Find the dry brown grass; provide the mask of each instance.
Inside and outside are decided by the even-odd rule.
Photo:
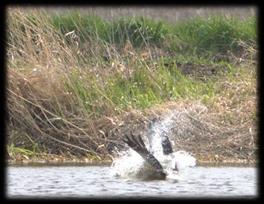
[[[154,118],[161,120],[172,112],[180,117],[174,117],[175,128],[171,130],[171,137],[175,142],[175,149],[184,149],[194,154],[199,160],[212,161],[226,161],[233,159],[250,162],[256,161],[256,120],[253,118],[256,113],[256,101],[254,88],[254,78],[249,77],[247,81],[242,82],[234,79],[233,82],[223,82],[221,89],[225,86],[225,91],[215,98],[215,102],[208,108],[204,104],[191,101],[185,101],[171,102],[153,107],[145,111],[133,110],[119,116],[110,117],[106,117],[96,120],[91,120],[80,112],[64,109],[62,114],[58,114],[56,106],[63,107],[58,101],[52,102],[51,98],[46,96],[41,96],[41,92],[34,90],[34,86],[29,82],[23,78],[10,73],[9,98],[8,96],[9,115],[12,122],[11,129],[25,132],[31,140],[24,140],[30,143],[32,140],[49,148],[51,153],[56,154],[64,154],[68,152],[72,154],[82,156],[87,153],[91,155],[105,155],[105,157],[114,145],[120,145],[120,138],[128,131],[132,131],[136,133],[143,134],[147,131],[147,125]],[[67,100],[71,100],[71,98],[64,97],[62,102],[67,104]],[[17,82],[17,88],[11,88],[15,82]],[[251,93],[250,99],[244,92]]]

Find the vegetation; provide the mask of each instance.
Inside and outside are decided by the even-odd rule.
[[[74,11],[66,14],[55,15],[42,10],[31,10],[26,12],[19,9],[9,9],[7,23],[8,28],[7,32],[8,110],[9,116],[7,120],[8,130],[8,154],[12,158],[19,154],[30,156],[42,153],[47,153],[67,156],[72,155],[94,158],[101,160],[110,156],[113,144],[119,144],[119,128],[126,114],[134,110],[145,112],[160,104],[173,101],[177,103],[184,101],[200,101],[210,109],[210,119],[223,124],[246,129],[250,128],[255,132],[256,112],[255,108],[256,90],[256,18],[252,17],[242,20],[234,17],[212,16],[208,18],[196,18],[176,23],[171,23],[163,21],[155,21],[145,17],[127,17],[109,21],[104,20],[98,16],[82,14]],[[252,152],[256,150],[255,135],[252,140]],[[249,110],[246,114],[244,107]],[[251,133],[244,135],[248,137]]]

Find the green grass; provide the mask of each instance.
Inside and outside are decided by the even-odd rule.
[[[41,151],[32,150],[32,151],[27,148],[21,147],[17,147],[12,143],[13,144],[9,145],[7,151],[8,149],[8,154],[12,157],[16,157],[18,155],[24,155],[28,157],[30,157],[35,156],[41,152]]]
[[[197,18],[182,22],[174,26],[172,31],[173,35],[177,36],[177,40],[176,43],[172,44],[171,47],[177,50],[181,50],[192,54],[210,56],[217,53],[227,54],[229,51],[235,53],[241,50],[238,43],[240,41],[250,43],[256,40],[256,18],[249,18],[245,20],[240,20],[233,17],[213,16],[208,19],[201,18]]]
[[[80,37],[82,43],[88,40],[101,40],[108,43],[119,44],[123,45],[129,40],[133,46],[138,47],[152,43],[156,45],[160,44],[165,38],[168,31],[163,22],[157,22],[147,18],[143,17],[129,17],[116,20],[112,22],[108,22],[97,16],[89,15],[81,15],[77,12],[73,12],[66,15],[58,15],[52,16],[51,20],[51,24],[60,32],[64,34],[75,31],[76,35]]]
[[[84,42],[89,40],[100,39],[107,39],[108,37],[108,31],[109,27],[108,22],[102,20],[100,17],[91,15],[81,15],[77,12],[73,12],[67,15],[56,15],[52,16],[50,24],[51,23],[55,28],[55,29],[63,34],[66,34],[70,32],[75,31],[75,34],[80,37],[81,42]]]
[[[66,15],[52,16],[52,23],[58,31],[64,34],[75,30],[77,35],[80,36],[82,43],[91,38],[99,40],[99,39],[109,43],[123,45],[128,40],[136,47],[141,47],[145,45],[165,46],[165,42],[169,46],[168,49],[175,49],[180,50],[184,47],[190,52],[197,54],[203,53],[204,54],[226,53],[227,51],[236,52],[239,48],[238,41],[248,42],[248,43],[256,40],[256,18],[252,17],[245,20],[241,20],[234,17],[212,16],[207,19],[201,17],[199,18],[192,19],[174,24],[161,21],[157,21],[144,17],[126,17],[109,22],[97,16],[85,15],[74,12]]]
[[[89,75],[82,75],[81,80],[75,72],[71,76],[70,84],[66,84],[69,92],[73,92],[80,98],[88,112],[96,112],[100,115],[104,115],[104,111],[101,109],[99,101],[105,101],[110,106],[120,109],[126,109],[129,107],[140,109],[148,108],[152,105],[166,101],[184,99],[201,99],[211,97],[213,94],[213,79],[206,82],[200,81],[188,76],[185,76],[178,70],[176,65],[169,67],[160,64],[155,71],[151,71],[145,66],[136,67],[131,77],[126,79],[122,74],[115,74],[107,79],[106,83],[98,83],[96,79]]]
[[[12,141],[10,141],[10,143],[7,147],[7,151],[9,156],[15,158],[19,156],[23,155],[27,157],[34,157],[41,153],[43,153],[45,150],[39,146],[39,144],[32,139],[30,135],[24,134],[18,131],[12,130]]]
[[[165,24],[161,22],[157,22],[145,17],[126,17],[128,18],[123,18],[115,21],[110,24],[110,27],[109,32],[111,36],[110,37],[110,43],[124,44],[128,39],[131,42],[133,46],[138,47],[147,46],[152,44],[157,45],[161,45],[165,38],[168,32],[168,30],[165,25]]]

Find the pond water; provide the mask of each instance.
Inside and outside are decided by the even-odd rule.
[[[9,198],[39,198],[43,197],[54,198],[63,198],[67,197],[82,198],[108,198],[133,197],[137,198],[141,197],[162,198],[187,197],[236,197],[240,196],[247,197],[257,197],[257,169],[252,167],[196,167],[188,169],[181,173],[181,179],[178,181],[167,180],[159,181],[143,181],[127,179],[115,177],[111,174],[111,168],[107,166],[8,166],[6,173],[6,196]]]

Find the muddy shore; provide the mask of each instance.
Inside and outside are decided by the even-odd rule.
[[[197,159],[197,166],[257,166],[256,147],[256,133],[250,139],[247,134],[241,134],[246,129],[241,129],[239,133],[236,128],[232,128],[217,126],[218,129],[206,120],[209,110],[203,105],[199,103],[184,103],[168,103],[154,107],[143,113],[139,111],[132,111],[126,114],[121,118],[117,118],[105,119],[106,129],[100,130],[107,133],[109,139],[117,141],[121,141],[122,136],[127,132],[134,130],[134,133],[144,135],[149,131],[149,121],[156,120],[156,132],[158,127],[164,131],[164,125],[167,130],[167,134],[172,142],[174,151],[183,150],[187,151]],[[44,153],[31,156],[20,154],[8,158],[8,165],[111,165],[115,156],[107,153],[103,156],[83,156],[48,154]],[[122,141],[118,144],[122,146]]]
[[[75,160],[64,158],[60,160],[52,158],[53,159],[47,158],[45,160],[37,159],[8,160],[8,166],[109,166],[112,164],[112,160],[92,161],[87,160],[89,159],[83,159]],[[257,164],[255,160],[250,161],[246,160],[237,160],[235,161],[230,159],[230,160],[219,161],[215,160],[206,160],[208,161],[198,159],[197,162],[196,166],[206,166],[210,167],[217,166],[230,166],[253,167],[257,166]]]

